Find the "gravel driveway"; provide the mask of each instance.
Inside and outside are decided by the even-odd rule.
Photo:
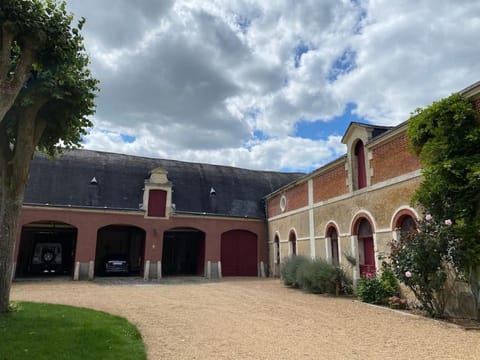
[[[162,284],[133,281],[119,281],[113,280],[92,282],[55,281],[15,282],[12,289],[12,300],[25,300],[67,304],[97,309],[124,316],[137,325],[147,344],[149,359],[390,359],[480,359],[480,331],[467,331],[439,322],[371,306],[349,299],[312,295],[284,287],[277,279],[228,279],[220,282],[192,281],[172,281]]]

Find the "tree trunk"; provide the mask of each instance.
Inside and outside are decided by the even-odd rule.
[[[6,312],[8,309],[13,268],[13,262],[18,220],[20,215],[21,207],[25,185],[17,185],[23,189],[14,189],[18,186],[14,184],[14,180],[9,171],[2,170],[2,183],[0,217],[0,307],[0,313]]]
[[[42,99],[22,112],[18,126],[16,136],[15,148],[10,151],[6,151],[6,148],[0,149],[0,270],[0,313],[6,312],[8,309],[13,268],[13,261],[18,222],[21,210],[31,162],[37,144],[45,128],[45,121],[36,121],[37,113],[46,100]]]

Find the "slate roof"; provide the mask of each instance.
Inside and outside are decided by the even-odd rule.
[[[265,211],[262,197],[304,175],[300,173],[287,173],[250,170],[232,167],[142,157],[86,150],[67,151],[63,156],[51,160],[38,152],[32,161],[30,176],[25,195],[24,204],[50,206],[63,206],[128,210],[138,210],[143,200],[143,190],[145,179],[149,178],[151,170],[160,167],[168,171],[168,179],[173,184],[172,201],[178,213],[212,213],[223,216],[265,218]],[[216,193],[214,203],[210,194],[212,187]],[[94,176],[98,184],[90,184]]]

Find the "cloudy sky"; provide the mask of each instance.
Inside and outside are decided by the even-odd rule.
[[[346,150],[339,140],[351,120],[386,125],[395,125],[407,119],[413,110],[460,90],[480,79],[480,1],[412,0],[400,1],[364,0],[273,0],[269,1],[247,0],[68,0],[68,8],[78,17],[88,19],[83,31],[93,73],[101,82],[93,128],[85,140],[85,148],[155,157],[238,166],[247,168],[295,171],[310,171],[342,155]]]

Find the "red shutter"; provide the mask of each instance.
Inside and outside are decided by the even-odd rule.
[[[167,192],[163,190],[150,190],[149,193],[148,212],[148,216],[159,217],[165,217],[166,211],[166,200]]]
[[[355,155],[357,155],[357,161],[358,185],[358,189],[362,189],[362,188],[366,187],[367,183],[366,178],[365,157],[364,146],[362,142],[363,141],[358,141],[357,145],[355,147]]]

